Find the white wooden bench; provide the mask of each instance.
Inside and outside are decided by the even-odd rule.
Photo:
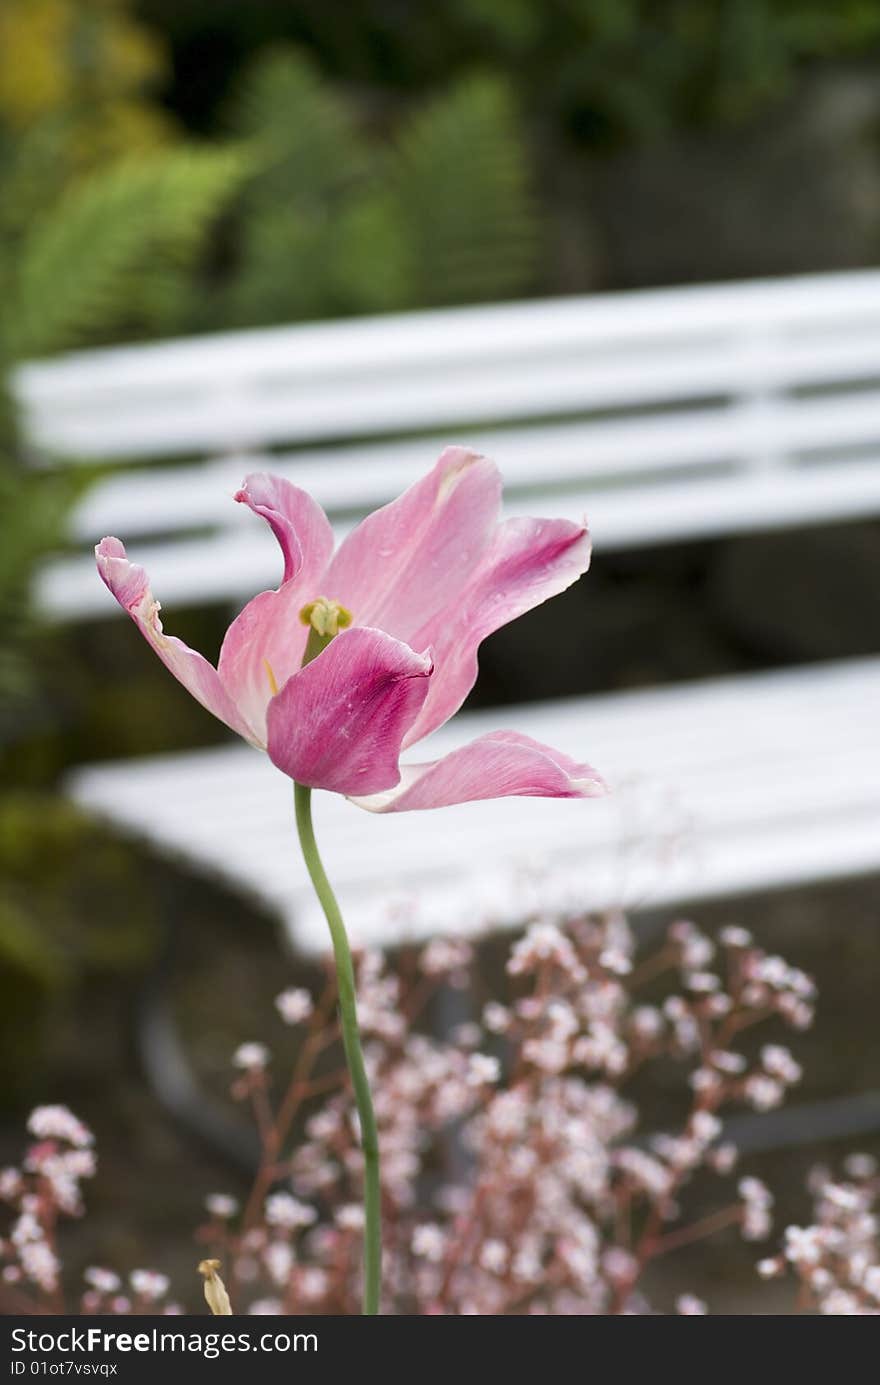
[[[149,571],[171,632],[175,605],[238,602],[279,579],[275,546],[230,495],[247,469],[271,466],[314,492],[340,531],[420,475],[447,441],[463,441],[495,456],[505,475],[509,511],[590,516],[597,561],[614,548],[880,515],[880,273],[864,273],[566,299],[259,331],[86,353],[20,368],[15,382],[36,464],[102,459],[120,464],[93,488],[73,516],[72,548],[41,573],[37,599],[55,619],[112,616],[118,609],[96,576],[89,546],[105,533],[117,533]],[[509,801],[385,819],[321,794],[317,820],[356,940],[398,941],[403,935],[512,922],[538,906],[670,902],[876,870],[880,864],[880,659],[460,717],[436,735],[437,748],[457,744],[489,725],[510,725],[592,760],[618,791],[606,802]],[[236,747],[81,769],[69,781],[78,802],[259,897],[282,916],[298,949],[324,947],[324,931],[308,896],[293,837],[288,783],[256,752]]]

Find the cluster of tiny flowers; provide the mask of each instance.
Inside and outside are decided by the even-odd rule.
[[[766,1110],[780,1103],[801,1074],[794,1056],[779,1043],[752,1043],[754,1028],[768,1018],[800,1030],[811,1020],[815,988],[803,973],[759,949],[745,930],[729,927],[712,940],[689,921],[676,921],[653,954],[640,958],[623,915],[538,920],[510,944],[499,992],[468,1012],[468,998],[479,993],[471,944],[437,939],[395,966],[373,951],[358,958],[358,1009],[379,1131],[383,1214],[383,1311],[414,1314],[706,1314],[704,1299],[688,1293],[655,1305],[645,1296],[645,1271],[666,1251],[726,1228],[753,1242],[772,1234],[773,1198],[764,1184],[746,1173],[733,1183],[738,1154],[724,1136],[724,1113],[732,1107]],[[361,1290],[363,1225],[360,1137],[334,1019],[332,983],[318,1003],[302,987],[285,990],[275,999],[279,1021],[297,1028],[299,1048],[288,1087],[279,1085],[280,1063],[263,1042],[244,1042],[232,1056],[233,1094],[253,1107],[264,1157],[248,1198],[206,1190],[200,1252],[221,1260],[235,1312],[255,1315],[356,1312]],[[64,1107],[43,1107],[31,1118],[32,1143],[20,1168],[0,1170],[0,1198],[9,1205],[11,1225],[0,1243],[1,1289],[19,1296],[10,1311],[61,1303],[55,1223],[80,1210],[79,1182],[94,1171],[91,1135]],[[873,1205],[877,1176],[864,1160],[842,1183],[826,1179],[817,1193],[817,1224],[787,1229],[783,1252],[760,1262],[762,1276],[796,1273],[813,1312],[880,1312],[880,1268]],[[140,1268],[124,1278],[95,1265],[86,1272],[83,1313],[179,1312],[165,1274]],[[636,1097],[651,1090],[652,1064],[681,1069],[681,1118],[666,1130],[640,1114]],[[698,1171],[717,1176],[718,1205],[710,1215],[688,1215],[688,1186]]]
[[[0,1169],[0,1201],[7,1209],[8,1228],[0,1240],[0,1307],[4,1312],[71,1312],[64,1295],[58,1240],[59,1225],[63,1218],[79,1217],[84,1211],[81,1183],[96,1173],[93,1133],[67,1108],[58,1104],[37,1107],[27,1121],[27,1132],[35,1141],[27,1146],[19,1167]],[[180,1313],[181,1307],[167,1299],[170,1282],[165,1275],[146,1269],[132,1271],[127,1287],[115,1270],[92,1266],[84,1272],[85,1287],[78,1304],[83,1314]]]
[[[83,1211],[81,1183],[95,1174],[96,1168],[92,1133],[70,1110],[60,1105],[37,1106],[28,1119],[27,1129],[34,1142],[27,1147],[20,1166],[0,1169],[0,1201],[6,1206],[9,1224],[6,1235],[0,1241],[0,1283],[24,1312],[34,1305],[59,1303],[61,1268],[56,1241],[57,1223],[64,1217],[78,1217]]]
[[[40,1141],[60,1141],[77,1149],[88,1149],[94,1142],[92,1133],[67,1107],[59,1105],[46,1105],[35,1108],[28,1119],[27,1125],[28,1133]]]
[[[110,1269],[93,1266],[84,1271],[85,1290],[81,1299],[81,1312],[86,1315],[115,1315],[146,1314],[179,1315],[184,1311],[180,1304],[169,1299],[170,1279],[163,1273],[150,1269],[135,1269],[130,1272],[126,1285],[120,1276]]]
[[[813,983],[778,958],[766,957],[743,929],[729,928],[711,940],[687,920],[674,923],[656,955],[640,960],[626,918],[616,914],[597,918],[539,919],[510,944],[505,990],[469,1016],[449,991],[472,991],[472,945],[447,938],[434,940],[393,972],[379,953],[363,954],[358,963],[358,1008],[379,1129],[381,1155],[385,1311],[425,1314],[588,1314],[653,1312],[641,1286],[645,1270],[677,1235],[689,1236],[685,1188],[700,1168],[723,1178],[735,1172],[736,1150],[723,1139],[722,1109],[776,1106],[801,1075],[793,1056],[779,1044],[768,1044],[748,1058],[735,1044],[739,1032],[775,1015],[800,1029],[812,1013]],[[363,1164],[350,1094],[341,1069],[338,1089],[307,1105],[290,1155],[278,1158],[279,1132],[270,1130],[273,1176],[240,1224],[227,1195],[212,1194],[201,1238],[225,1263],[242,1312],[351,1312],[359,1297],[363,1217],[360,1204]],[[689,1101],[677,1129],[646,1128],[621,1084],[670,1059],[681,1063]],[[718,1221],[754,1241],[771,1235],[772,1196],[762,1183],[747,1176],[723,1189]],[[286,991],[275,1002],[285,1023],[325,1025],[328,1008],[299,991]],[[272,1096],[266,1048],[250,1044],[234,1060],[262,1101]],[[703,1299],[687,1294],[659,1308],[688,1316],[708,1312]],[[437,1037],[444,1011],[456,1013],[445,1037]],[[642,998],[645,985],[657,992],[652,1004]]]
[[[874,1158],[859,1153],[846,1160],[842,1178],[835,1178],[824,1167],[814,1170],[809,1181],[814,1200],[813,1223],[804,1227],[793,1225],[785,1229],[782,1253],[760,1260],[757,1272],[765,1279],[794,1275],[800,1286],[800,1309],[827,1315],[880,1315],[880,1218],[877,1211],[880,1200],[880,1171]]]
[[[744,1239],[756,1241],[766,1240],[772,1229],[772,1209],[774,1200],[769,1190],[762,1181],[754,1177],[744,1177],[739,1182],[738,1189],[742,1202],[742,1234]]]

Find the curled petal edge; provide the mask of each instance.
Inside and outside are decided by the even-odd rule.
[[[512,731],[490,732],[434,762],[401,766],[401,778],[397,785],[384,792],[367,796],[349,796],[357,806],[373,812],[399,812],[443,807],[465,802],[511,796],[578,798],[600,797],[608,792],[607,785],[593,768],[529,737]]]

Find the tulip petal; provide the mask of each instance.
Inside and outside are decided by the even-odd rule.
[[[528,737],[511,731],[499,731],[487,734],[431,763],[401,766],[401,779],[396,787],[370,797],[352,796],[352,802],[372,812],[390,812],[438,808],[469,801],[514,796],[572,798],[598,797],[608,791],[595,769]]]
[[[322,579],[332,552],[334,539],[330,523],[321,507],[305,492],[283,478],[260,473],[249,475],[235,497],[266,520],[278,539],[284,558],[284,579],[279,589],[258,594],[229,625],[219,656],[218,669],[223,684],[255,730],[263,744],[266,740],[266,712],[270,699],[301,665],[308,632],[298,616],[302,607],[322,593]]]
[[[436,669],[424,707],[405,740],[405,747],[413,744],[443,724],[459,709],[477,678],[479,645],[489,634],[569,587],[590,565],[590,541],[587,527],[564,520],[515,518],[498,525],[490,548],[474,577],[441,624],[431,621],[415,632],[412,643],[418,648],[430,641]]]
[[[453,604],[480,564],[495,531],[500,506],[501,478],[493,462],[464,448],[450,447],[445,450],[430,473],[409,487],[400,497],[366,517],[345,539],[327,571],[325,595],[341,602],[353,615],[356,624],[380,628],[412,645],[411,637]],[[414,647],[422,648],[431,643],[430,638],[418,641]]]
[[[117,538],[105,537],[95,549],[97,565],[101,577],[118,602],[131,617],[162,661],[184,687],[209,711],[237,733],[256,744],[259,739],[226,690],[217,671],[202,655],[191,649],[177,638],[165,634],[159,615],[159,604],[153,596],[145,570],[127,559],[124,545]]]
[[[268,754],[276,766],[301,784],[346,794],[379,792],[394,786],[399,780],[398,760],[403,736],[421,707],[428,691],[433,662],[428,654],[417,654],[407,645],[378,630],[360,627],[340,632],[320,655],[291,677],[268,707]]]
[[[249,474],[234,498],[265,519],[272,529],[280,545],[284,560],[283,583],[307,571],[317,578],[322,575],[332,555],[334,540],[331,525],[321,506],[307,493],[285,478],[265,473]]]

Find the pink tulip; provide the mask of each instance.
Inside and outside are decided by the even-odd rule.
[[[176,638],[165,635],[145,570],[129,562],[119,539],[106,537],[95,549],[100,576],[169,669],[198,701],[239,735],[268,753],[275,765],[300,784],[340,792],[373,812],[419,809],[508,795],[591,797],[605,791],[594,769],[514,731],[491,732],[435,762],[399,765],[400,754],[448,720],[461,706],[476,679],[478,645],[492,632],[571,585],[589,567],[590,545],[586,527],[563,520],[499,519],[501,480],[490,460],[460,448],[448,448],[428,475],[356,526],[334,555],[331,525],[317,502],[287,480],[266,474],[250,475],[235,498],[268,521],[281,547],[285,568],[280,588],[258,594],[229,625],[216,667]],[[312,661],[302,664],[311,628],[331,639]]]

